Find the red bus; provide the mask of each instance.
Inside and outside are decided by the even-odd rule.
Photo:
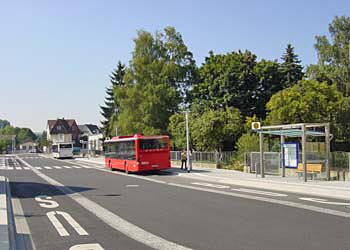
[[[170,141],[168,136],[145,136],[137,134],[133,136],[118,136],[104,142],[105,154],[105,164],[106,168],[123,170],[127,173],[130,172],[134,172],[156,170],[168,169],[171,167],[170,158]]]

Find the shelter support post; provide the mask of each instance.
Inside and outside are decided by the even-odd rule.
[[[282,134],[281,137],[281,161],[282,173],[282,177],[285,177],[285,169],[284,160],[283,145],[285,142],[285,138]]]
[[[326,178],[328,182],[330,179],[330,166],[329,162],[330,144],[330,127],[328,122],[325,126],[325,159],[325,160]]]
[[[265,165],[264,152],[264,137],[262,132],[259,133],[260,141],[260,169],[261,177],[263,178],[265,177],[265,173],[264,172],[265,168],[264,163]]]
[[[302,127],[302,158],[303,172],[304,182],[307,182],[307,170],[306,149],[306,140],[307,142],[306,128],[304,124]]]

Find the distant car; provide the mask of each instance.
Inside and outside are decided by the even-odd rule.
[[[38,152],[37,149],[32,149],[28,152],[31,153],[37,153]]]

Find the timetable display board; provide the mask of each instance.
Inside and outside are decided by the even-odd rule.
[[[291,143],[283,143],[282,146],[283,151],[282,153],[283,159],[283,163],[286,168],[297,168],[298,166],[298,142],[293,142]]]

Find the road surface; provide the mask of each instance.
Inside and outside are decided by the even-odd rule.
[[[285,192],[276,192],[195,180],[165,172],[154,174],[135,174],[127,175],[122,172],[106,170],[94,164],[82,163],[72,160],[56,160],[34,154],[23,154],[16,157],[0,157],[0,175],[9,177],[17,232],[17,249],[58,250],[65,249],[69,250],[84,249],[94,250],[145,249],[301,249],[350,249],[350,201],[312,197]]]

